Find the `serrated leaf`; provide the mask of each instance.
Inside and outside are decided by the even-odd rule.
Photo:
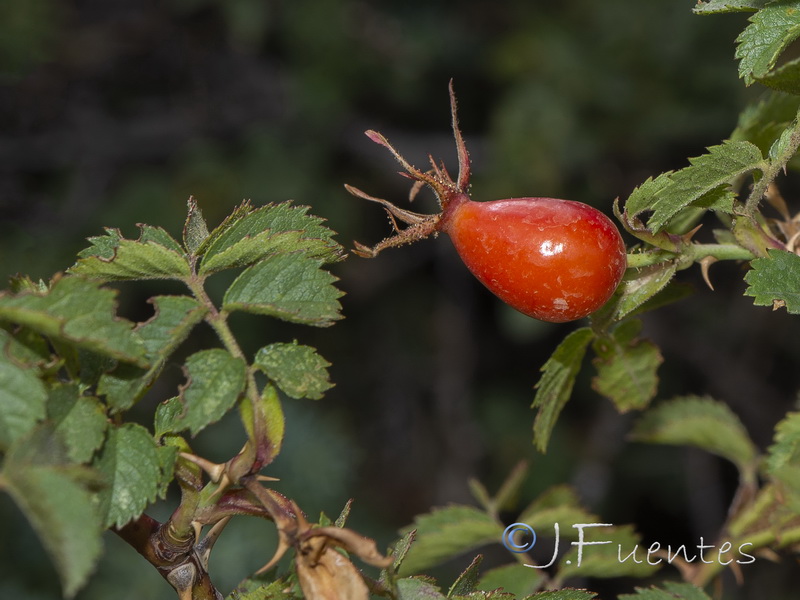
[[[165,455],[174,456],[174,449],[157,446],[152,437],[146,429],[136,424],[128,423],[118,427],[110,429],[105,443],[94,465],[104,476],[107,486],[100,490],[98,497],[98,509],[105,527],[120,527],[142,514],[146,507],[155,500],[164,488],[162,481],[166,478],[171,478],[172,469]]]
[[[758,146],[763,153],[767,153],[776,140],[790,125],[800,108],[800,97],[774,92],[766,92],[764,96],[759,102],[749,105],[740,114],[737,125],[731,136],[731,140],[736,141],[747,140]]]
[[[759,148],[748,141],[727,141],[720,145],[709,147],[707,154],[690,159],[691,166],[682,169],[669,176],[669,184],[659,190],[645,209],[654,211],[647,223],[648,230],[656,233],[668,225],[673,218],[684,209],[697,203],[701,206],[715,206],[722,202],[727,208],[729,200],[727,186],[742,175],[763,167],[764,160]]]
[[[748,286],[743,295],[755,297],[754,304],[758,306],[771,306],[776,309],[784,306],[790,314],[800,314],[800,257],[790,252],[773,249],[769,249],[767,257],[758,258],[750,262],[751,270],[747,272],[744,279]]]
[[[146,367],[145,347],[132,330],[133,324],[115,315],[116,301],[116,291],[100,288],[98,284],[76,277],[64,277],[54,281],[47,294],[22,293],[15,295],[0,292],[0,320],[6,320],[26,326],[46,336],[56,338],[66,344]]]
[[[790,94],[796,95],[800,94],[800,59],[795,59],[785,63],[779,67],[771,71],[764,76],[759,78],[758,82],[773,89]]]
[[[211,234],[212,240],[202,248],[204,256],[199,269],[199,274],[208,274],[229,268],[250,265],[274,253],[302,252],[308,256],[329,262],[341,259],[341,247],[332,239],[333,231],[322,225],[323,219],[306,214],[309,207],[293,205],[289,202],[276,205],[271,204],[252,210],[248,204],[238,208],[236,213]]]
[[[209,232],[205,221],[195,199],[191,196],[188,201],[188,210],[183,232],[184,246],[194,256],[197,250],[209,236]]]
[[[562,589],[558,590],[550,590],[537,593],[525,598],[524,600],[592,600],[597,597],[595,593],[586,590],[572,589]]]
[[[119,365],[112,371],[101,375],[98,387],[98,393],[104,395],[113,412],[120,412],[128,409],[144,395],[161,372],[168,358],[187,337],[195,325],[205,317],[208,310],[196,300],[187,296],[157,296],[148,300],[155,305],[155,314],[151,319],[136,326],[135,330],[145,346],[147,362],[151,365],[149,369],[143,369],[124,364]]]
[[[393,560],[392,567],[396,572],[401,565],[416,538],[416,530],[412,529],[404,534],[394,545],[391,551],[392,558]]]
[[[634,409],[644,409],[656,395],[658,383],[657,370],[663,361],[660,351],[652,342],[637,337],[641,331],[641,320],[633,320],[620,324],[610,335],[596,339],[593,346],[597,356],[593,361],[598,373],[593,379],[592,386],[597,392],[613,401],[619,412],[624,412]]]
[[[26,369],[8,361],[4,356],[0,354],[0,452],[5,451],[16,440],[26,435],[35,427],[36,423],[44,419],[46,415],[46,406],[47,390],[34,370]]]
[[[226,292],[223,303],[223,309],[229,311],[237,310],[271,316],[287,321],[324,327],[341,318],[339,298],[343,295],[333,284],[338,279],[320,267],[322,261],[297,254],[272,255],[245,270],[233,283]]]
[[[645,589],[641,588],[635,588],[636,594],[623,594],[617,597],[620,600],[711,600],[711,598],[701,589],[689,583],[679,582],[665,582],[662,589],[653,587]]]
[[[487,571],[481,576],[477,586],[479,590],[490,591],[500,589],[511,594],[516,598],[523,598],[540,588],[544,577],[539,569],[533,569],[518,563],[514,563],[494,568]]]
[[[451,598],[455,596],[469,594],[476,590],[476,586],[478,581],[479,571],[479,567],[483,559],[483,555],[477,555],[470,564],[456,579],[448,591],[447,597]]]
[[[418,515],[409,530],[416,529],[416,539],[407,554],[400,569],[400,573],[415,573],[473,549],[492,543],[499,544],[504,528],[491,517],[478,509],[468,506],[452,505],[435,509],[430,513]]]
[[[333,385],[329,380],[328,368],[331,364],[320,356],[315,349],[309,346],[301,345],[295,341],[291,343],[274,343],[259,349],[255,356],[253,365],[267,375],[284,393],[293,398],[301,398],[320,399]]]
[[[729,460],[744,472],[750,470],[757,457],[757,451],[740,420],[727,405],[707,397],[685,396],[662,403],[647,411],[634,427],[631,435],[633,439],[644,442],[677,445],[688,445],[700,448]]]
[[[737,38],[736,58],[740,59],[739,74],[748,86],[768,74],[775,66],[781,54],[800,34],[800,3],[796,0],[778,0],[767,5],[749,18],[750,24]]]
[[[108,425],[108,421],[102,406],[97,398],[81,395],[77,385],[72,384],[56,385],[51,389],[47,403],[47,415],[54,427],[56,433],[64,442],[70,459],[77,463],[85,463],[90,461],[95,451],[102,445]]]
[[[41,367],[51,359],[51,352],[46,339],[37,332],[27,328],[21,327],[15,328],[10,325],[6,325],[13,333],[0,325],[0,357],[4,357],[20,367]]]
[[[145,243],[152,242],[160,245],[178,254],[183,254],[184,250],[178,242],[163,228],[140,223],[136,225],[140,228],[140,236],[138,240],[141,243]]]
[[[246,375],[246,366],[243,360],[222,349],[211,349],[200,351],[192,355],[186,360],[185,371],[188,380],[180,395],[184,410],[177,424],[180,428],[175,431],[188,429],[195,435],[210,424],[220,419],[234,404],[244,390]]]
[[[573,576],[606,578],[627,576],[634,577],[647,577],[659,569],[658,564],[651,564],[646,560],[647,548],[639,548],[640,539],[631,526],[605,526],[605,524],[587,524],[592,526],[583,527],[583,546],[579,536],[577,545],[562,557],[559,564],[559,578],[566,579]]]
[[[173,433],[178,430],[180,417],[183,414],[184,406],[179,397],[173,397],[159,404],[156,408],[154,419],[154,437],[157,441],[163,436],[167,434]]]
[[[766,463],[766,469],[770,476],[778,482],[784,492],[784,496],[796,512],[800,510],[800,413],[789,413],[776,427],[774,442],[769,448]]]
[[[519,522],[527,524],[541,535],[549,535],[555,528],[555,523],[564,524],[597,522],[597,517],[582,507],[579,499],[574,489],[566,485],[558,485],[550,488],[541,494],[522,511],[518,518]],[[568,539],[577,534],[577,531],[570,527],[560,528],[559,536]]]
[[[174,278],[183,279],[191,275],[186,257],[172,248],[173,244],[168,247],[154,240],[163,238],[162,234],[156,235],[155,228],[149,228],[145,238],[144,227],[140,225],[141,231],[139,240],[129,240],[123,237],[118,229],[106,228],[107,235],[89,238],[92,246],[80,252],[78,261],[67,271],[71,274],[83,276],[94,280],[105,281],[156,279]]]
[[[750,12],[758,10],[764,7],[770,0],[709,0],[705,2],[700,2],[693,8],[693,12],[697,14],[731,13],[732,12]]]
[[[654,179],[650,177],[632,191],[624,205],[626,215],[632,219],[643,212],[651,209],[659,193],[660,193],[671,184],[670,176],[674,173],[670,171],[662,174]]]
[[[35,531],[56,567],[65,597],[70,598],[83,586],[93,570],[102,550],[101,525],[90,494],[80,482],[75,480],[71,472],[54,467],[28,465],[20,466],[12,465],[7,462],[0,476],[0,487],[9,493]]]
[[[572,332],[564,339],[541,369],[542,375],[535,387],[536,392],[532,407],[538,409],[533,428],[535,444],[540,451],[545,452],[553,428],[558,416],[569,398],[587,348],[594,335],[590,328],[581,328]]]
[[[444,600],[447,598],[440,591],[439,587],[427,578],[419,577],[410,577],[396,580],[397,600]]]

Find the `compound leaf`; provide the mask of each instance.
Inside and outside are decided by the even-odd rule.
[[[101,376],[98,387],[98,393],[104,395],[113,412],[125,411],[141,398],[161,372],[167,360],[172,353],[187,337],[195,325],[201,321],[207,313],[207,309],[196,300],[188,296],[159,296],[149,299],[155,305],[155,314],[151,319],[138,325],[135,329],[145,347],[147,360],[150,366],[147,370],[121,363],[112,371]]]
[[[401,573],[414,573],[476,548],[493,543],[500,543],[503,527],[486,513],[474,507],[459,505],[453,505],[441,508],[436,508],[432,512],[416,516],[413,524],[404,533],[410,530],[416,530],[416,539],[405,556],[400,569]]]
[[[612,400],[620,412],[645,408],[656,395],[658,382],[657,371],[663,359],[657,346],[651,342],[637,337],[641,330],[641,320],[632,320],[621,324],[608,336],[604,336],[595,340],[594,345],[596,356],[593,362],[597,370],[597,374],[592,383],[592,387],[599,393]]]
[[[755,298],[754,304],[758,306],[771,306],[776,309],[784,306],[790,314],[800,314],[800,257],[790,252],[773,249],[769,249],[767,257],[758,258],[750,262],[752,268],[745,276],[745,281],[748,285],[744,294]]]
[[[224,296],[223,308],[228,311],[239,310],[252,313],[273,316],[286,321],[324,327],[341,318],[339,298],[343,295],[333,284],[337,279],[333,275],[321,268],[321,260],[300,254],[282,254],[270,256],[245,270],[231,285]]]
[[[0,291],[0,319],[24,325],[44,335],[58,339],[66,344],[146,367],[145,347],[132,330],[133,324],[115,315],[116,294],[114,290],[99,288],[97,283],[77,277],[63,277],[55,279],[47,293],[24,292],[15,295]]]
[[[254,366],[266,374],[284,393],[293,398],[302,398],[319,399],[334,385],[330,382],[327,369],[331,364],[320,356],[314,348],[294,343],[274,343],[260,349],[256,354],[254,361]]]
[[[102,281],[176,278],[182,279],[190,275],[189,265],[186,258],[181,252],[174,249],[177,244],[165,231],[140,225],[140,240],[126,240],[117,229],[106,228],[106,235],[89,238],[92,245],[80,252],[78,261],[67,271],[72,274]],[[165,235],[170,241],[165,240]]]
[[[767,75],[775,66],[780,55],[800,34],[800,3],[796,0],[779,0],[769,4],[750,17],[750,24],[737,38],[736,58],[740,59],[739,74],[748,86]]]
[[[146,429],[136,424],[128,423],[119,427],[110,429],[106,441],[94,466],[104,475],[107,486],[101,489],[98,495],[100,514],[106,527],[120,527],[141,514],[149,504],[153,502],[164,488],[163,481],[172,477],[173,448],[157,446],[152,437]]]
[[[176,432],[187,428],[195,435],[210,424],[220,419],[234,404],[244,390],[246,375],[246,366],[243,360],[222,349],[210,349],[197,352],[186,359],[185,370],[188,383],[182,388],[180,397],[185,409],[176,423]]]
[[[725,404],[707,397],[687,396],[677,398],[660,404],[645,413],[635,426],[632,432],[633,439],[651,443],[694,446],[730,460],[743,472],[748,472],[757,458],[757,451],[740,420]]]
[[[542,375],[535,387],[536,392],[532,407],[539,409],[533,425],[534,442],[540,451],[546,451],[549,438],[558,416],[569,398],[587,348],[594,335],[590,328],[581,328],[572,332],[564,339],[541,369]]]

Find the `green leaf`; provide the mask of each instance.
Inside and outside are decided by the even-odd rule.
[[[6,326],[14,332],[5,329],[0,323],[0,356],[6,357],[15,364],[22,367],[41,367],[51,360],[51,352],[46,339],[37,332],[24,327]]]
[[[154,439],[159,440],[165,435],[178,431],[180,426],[180,418],[184,410],[184,406],[179,397],[173,397],[159,404],[156,408],[154,420]]]
[[[204,256],[198,273],[205,275],[229,268],[250,265],[276,253],[302,252],[309,257],[317,258],[326,263],[341,259],[341,247],[332,239],[333,231],[322,225],[324,219],[307,215],[308,207],[293,205],[289,202],[276,205],[271,204],[253,210],[247,203],[239,207],[230,218],[212,233],[209,243],[203,248]]]
[[[638,269],[629,269],[626,273],[622,282],[618,289],[613,312],[613,319],[617,321],[633,313],[646,302],[662,291],[670,282],[677,271],[677,263],[673,261],[666,261]]]
[[[551,590],[537,593],[525,598],[524,600],[592,600],[597,597],[595,593],[586,590],[570,589],[562,589],[558,590]]]
[[[796,512],[800,512],[800,413],[795,412],[787,415],[775,428],[774,444],[769,448],[766,463],[766,470],[772,478],[779,483],[784,492],[784,497]]]
[[[750,471],[757,457],[757,451],[741,422],[728,406],[709,397],[687,396],[664,402],[647,411],[635,426],[632,432],[632,438],[639,441],[653,443],[694,446],[730,460],[743,472]]]
[[[397,600],[445,600],[446,597],[441,593],[439,587],[434,584],[429,578],[423,577],[411,577],[399,579],[396,583]]]
[[[572,332],[564,339],[541,369],[543,375],[535,386],[536,392],[532,407],[539,409],[533,426],[534,442],[540,451],[545,452],[553,428],[559,414],[568,400],[588,345],[593,338],[593,334],[590,328],[581,328]]]
[[[285,419],[281,404],[275,387],[268,384],[264,389],[254,412],[252,404],[248,396],[244,396],[240,406],[240,415],[249,438],[255,444],[264,465],[269,464],[280,453],[285,432]],[[259,431],[263,437],[259,437]],[[256,427],[257,422],[260,426]]]
[[[184,245],[191,255],[196,255],[197,250],[209,236],[209,232],[205,221],[195,199],[191,196],[188,201],[188,211],[186,220],[184,226],[183,235]]]
[[[773,89],[795,95],[800,95],[800,59],[795,59],[785,63],[779,67],[771,71],[766,75],[758,79],[758,82]]]
[[[486,591],[492,591],[500,588],[518,598],[526,597],[541,587],[543,577],[541,570],[529,568],[522,564],[516,563],[493,568],[484,573],[477,585],[478,589]]]
[[[187,384],[181,391],[180,397],[184,407],[177,430],[188,429],[195,435],[210,424],[220,419],[234,404],[244,390],[246,378],[246,366],[243,360],[222,349],[210,349],[197,352],[186,360],[185,371],[187,378]]]
[[[72,472],[53,467],[29,465],[16,465],[7,460],[4,470],[0,474],[0,488],[8,492],[32,526],[56,567],[65,596],[70,599],[86,582],[100,556],[102,548],[101,525],[90,494]]]
[[[119,427],[110,429],[105,443],[100,454],[95,463],[95,467],[104,475],[107,485],[98,493],[99,511],[105,527],[121,527],[131,520],[141,515],[147,506],[155,500],[164,488],[162,483],[164,479],[171,479],[172,467],[169,457],[174,457],[174,449],[157,446],[152,437],[146,429],[136,424],[128,423]]]
[[[300,600],[291,590],[292,585],[282,578],[279,580],[267,583],[260,580],[246,580],[237,586],[225,600]]]
[[[44,385],[36,375],[35,371],[20,367],[13,363],[8,361],[4,355],[0,353],[0,452],[4,451],[16,440],[30,432],[38,422],[44,419],[46,415],[46,404],[47,392]]]
[[[597,356],[593,362],[597,370],[597,374],[592,383],[592,387],[599,393],[613,401],[620,412],[645,408],[656,395],[658,383],[657,370],[663,360],[658,347],[648,340],[637,337],[641,331],[641,320],[632,320],[621,324],[608,336],[597,338],[594,343],[594,349]]]
[[[140,231],[140,237],[138,241],[141,243],[146,243],[150,242],[158,244],[178,254],[184,254],[184,249],[167,231],[162,228],[145,224],[138,224]]]
[[[750,24],[737,38],[736,58],[740,59],[739,74],[748,86],[768,74],[775,66],[780,55],[800,34],[800,3],[796,0],[780,0],[769,4],[749,18]]]
[[[64,442],[70,459],[77,463],[85,463],[90,461],[95,451],[102,445],[108,425],[107,418],[102,406],[98,399],[90,396],[82,396],[77,385],[71,384],[55,385],[51,390],[47,404],[47,415],[54,427],[56,432]]]
[[[661,589],[653,587],[647,589],[641,588],[636,588],[636,594],[623,594],[618,596],[618,600],[711,600],[711,598],[701,589],[689,583],[679,582],[665,582],[662,586],[666,589]]]
[[[148,228],[146,238],[144,226],[140,226],[141,231],[139,240],[128,240],[123,237],[118,229],[106,228],[107,235],[89,238],[93,245],[79,253],[79,260],[67,271],[71,274],[83,276],[92,279],[102,281],[157,279],[171,278],[183,279],[191,275],[186,257],[180,252],[173,249],[173,244],[168,242],[169,247],[160,243],[166,232],[157,235],[155,228]]]
[[[338,279],[321,268],[321,261],[298,254],[272,255],[245,270],[233,283],[226,292],[223,303],[223,309],[229,311],[239,310],[252,313],[272,316],[288,321],[324,327],[341,318],[339,299],[343,294],[332,284]]]
[[[98,284],[76,277],[63,277],[54,281],[47,294],[38,294],[23,292],[17,295],[0,292],[0,320],[6,320],[26,326],[46,336],[55,338],[69,345],[106,355],[116,359],[146,367],[145,347],[132,330],[133,324],[115,315],[116,301],[116,291],[100,288]]]
[[[583,528],[584,544],[580,545],[580,536],[576,545],[561,558],[559,566],[559,578],[566,579],[573,576],[606,578],[619,577],[644,577],[650,575],[660,568],[658,564],[650,564],[647,560],[647,548],[639,548],[640,539],[631,526],[592,526]],[[654,563],[659,559],[651,559]]]
[[[447,594],[448,598],[452,598],[453,596],[470,594],[475,591],[478,580],[479,571],[479,567],[483,559],[482,555],[477,555],[470,564],[457,578],[452,585]]]
[[[394,545],[391,551],[392,559],[393,557],[392,570],[398,571],[412,545],[416,538],[416,530],[411,529],[404,534]]]
[[[732,209],[727,187],[735,180],[745,174],[763,167],[764,159],[758,147],[747,141],[734,142],[727,141],[720,145],[709,147],[707,154],[689,160],[692,165],[670,175],[669,184],[660,189],[645,209],[654,211],[647,224],[649,230],[656,233],[665,227],[680,212],[689,206],[720,207],[724,206],[727,213]]]
[[[550,488],[541,494],[523,510],[518,518],[519,522],[527,524],[541,535],[548,535],[555,530],[555,524],[589,523],[597,521],[597,517],[582,507],[579,499],[574,489],[566,485],[558,485]],[[563,530],[559,527],[559,535],[567,539],[577,535],[577,530],[566,526]]]
[[[732,12],[750,12],[758,10],[764,7],[770,0],[709,0],[705,2],[700,2],[693,8],[693,12],[697,14],[731,13]]]
[[[499,544],[504,528],[490,516],[474,507],[458,505],[452,505],[435,509],[430,513],[419,515],[415,518],[414,525],[406,530],[416,529],[416,539],[405,557],[400,573],[415,573],[471,550],[489,544]]]
[[[120,412],[128,409],[144,395],[161,372],[169,357],[186,338],[197,323],[205,317],[208,310],[196,300],[187,296],[159,296],[149,299],[155,305],[155,314],[151,319],[138,325],[135,330],[144,344],[146,351],[145,358],[151,366],[148,370],[125,364],[120,364],[112,371],[101,376],[98,387],[98,393],[104,395],[113,412]]]
[[[758,306],[771,306],[775,309],[784,306],[790,314],[800,314],[800,257],[791,252],[773,249],[769,249],[767,257],[758,258],[750,262],[752,268],[745,276],[745,282],[749,285],[743,295],[754,297],[754,304]]]
[[[662,174],[654,179],[650,177],[636,188],[635,188],[626,201],[624,207],[625,213],[631,220],[643,212],[651,209],[658,196],[665,189],[671,185],[671,175],[674,173],[670,171]]]
[[[790,125],[800,108],[800,98],[792,95],[767,91],[760,101],[750,105],[740,114],[737,126],[731,135],[731,140],[736,141],[748,140],[758,146],[763,153],[767,153],[775,142]],[[770,159],[774,157],[770,153]]]
[[[291,343],[274,343],[260,349],[255,355],[254,366],[266,374],[284,393],[293,398],[303,398],[318,399],[322,398],[325,392],[334,385],[330,383],[327,369],[331,364],[318,354],[314,348],[299,344],[295,341]]]

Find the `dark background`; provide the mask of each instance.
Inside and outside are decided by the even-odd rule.
[[[88,238],[110,225],[135,238],[137,221],[163,226],[179,236],[188,196],[194,195],[212,226],[247,197],[257,204],[293,199],[327,218],[342,244],[378,242],[390,229],[380,208],[347,195],[343,182],[400,202],[409,190],[388,154],[361,134],[367,127],[381,131],[413,162],[422,166],[428,151],[455,169],[446,84],[454,77],[463,131],[474,162],[473,195],[478,201],[514,196],[547,196],[580,199],[605,211],[647,177],[677,167],[731,133],[740,110],[762,92],[739,82],[732,52],[745,15],[692,16],[693,0],[578,0],[560,2],[301,0],[274,2],[255,0],[30,0],[0,3],[0,275],[21,272],[45,278],[70,266]],[[472,279],[444,238],[337,265],[346,320],[322,331],[240,315],[232,321],[248,352],[278,339],[315,345],[330,362],[335,387],[322,402],[288,401],[286,448],[269,472],[283,479],[275,487],[295,499],[312,517],[323,511],[334,517],[348,498],[356,498],[350,524],[385,546],[419,513],[449,502],[471,502],[466,480],[477,476],[493,491],[519,459],[531,463],[519,508],[553,483],[574,483],[587,506],[609,523],[636,523],[647,545],[710,542],[722,522],[736,484],[733,467],[700,452],[625,442],[633,416],[620,416],[590,389],[590,367],[584,372],[543,456],[531,444],[533,385],[546,358],[573,325],[537,323],[505,307]],[[770,443],[773,425],[796,402],[799,327],[786,315],[751,306],[737,265],[718,265],[711,270],[717,292],[707,291],[695,269],[679,276],[697,287],[696,297],[647,317],[644,329],[665,353],[659,397],[706,392],[731,404],[761,448]],[[0,598],[59,598],[57,578],[38,542],[6,496],[0,500]],[[173,592],[144,561],[109,533],[104,560],[81,599],[173,598]],[[273,525],[242,518],[222,537],[211,570],[225,592],[266,561],[274,548]],[[762,559],[747,570],[741,590],[726,576],[726,598],[794,598],[798,567],[789,557],[779,566]],[[243,436],[234,414],[192,442],[199,454],[223,461],[239,449]],[[149,317],[148,296],[180,289],[156,283],[124,286],[123,314],[139,320]],[[132,416],[148,424],[156,403],[172,395],[182,376],[176,365]],[[644,582],[574,581],[610,595]],[[181,350],[183,356],[214,337],[202,331]],[[447,586],[464,560],[435,571]],[[168,515],[169,504],[156,507],[155,515]]]

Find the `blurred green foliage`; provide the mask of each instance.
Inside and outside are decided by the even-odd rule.
[[[740,15],[703,18],[691,15],[692,0],[627,0],[408,2],[348,0],[172,0],[168,2],[30,0],[0,3],[0,271],[4,277],[20,272],[43,278],[70,266],[86,238],[112,225],[133,236],[135,222],[148,222],[179,234],[188,196],[194,195],[212,226],[245,197],[259,204],[292,198],[324,216],[346,246],[354,239],[372,243],[389,233],[382,212],[345,194],[345,181],[392,199],[408,192],[387,154],[361,135],[367,127],[382,131],[417,165],[431,152],[453,164],[446,82],[454,77],[463,129],[474,161],[476,199],[539,195],[579,199],[610,212],[611,202],[651,175],[676,167],[732,132],[739,110],[757,93],[738,82],[732,44],[745,19]],[[552,483],[573,482],[592,510],[622,523],[636,521],[646,538],[666,543],[716,530],[733,484],[723,466],[682,450],[624,445],[628,424],[590,392],[588,381],[580,381],[545,457],[534,452],[530,431],[532,390],[539,368],[568,327],[533,322],[502,306],[467,275],[446,241],[431,241],[365,261],[354,257],[337,266],[347,320],[328,330],[308,332],[264,321],[271,336],[316,346],[331,363],[335,387],[322,402],[287,402],[287,440],[274,472],[306,510],[336,515],[348,497],[357,498],[349,524],[387,545],[400,527],[434,504],[468,500],[467,478],[475,476],[495,487],[521,457],[533,464],[522,504]],[[675,306],[646,321],[646,329],[669,354],[662,372],[662,394],[708,391],[731,402],[761,445],[797,390],[797,324],[764,311],[753,317],[752,308],[719,267],[716,297],[704,292],[690,307]],[[59,597],[54,572],[10,503],[0,498],[0,597],[39,599]],[[171,588],[111,535],[96,579],[78,598],[173,598]],[[268,527],[245,528],[226,535],[230,556],[247,556],[256,569],[270,554]],[[225,458],[242,437],[237,423],[223,423],[197,439],[201,455]],[[249,572],[232,559],[220,567],[224,588]],[[263,333],[248,320],[240,334],[254,351]],[[145,319],[149,309],[131,302],[123,311]],[[758,588],[743,587],[740,598],[768,597]],[[149,282],[141,299],[165,288]],[[145,411],[164,398],[156,388]]]

